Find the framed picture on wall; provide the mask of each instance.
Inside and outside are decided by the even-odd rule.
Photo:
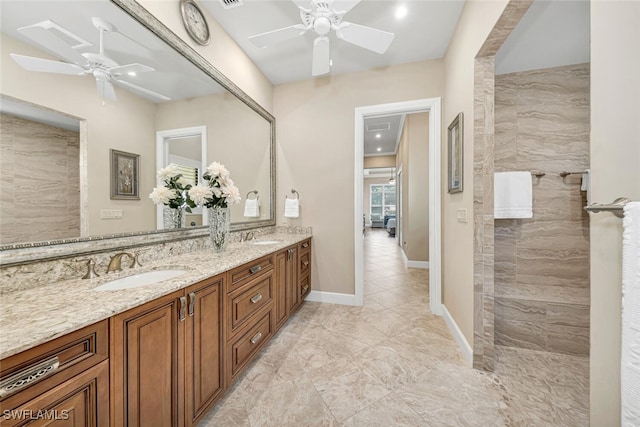
[[[463,191],[463,114],[461,111],[448,127],[448,193],[455,193]]]
[[[110,152],[111,178],[110,182],[111,194],[110,199],[133,200],[140,200],[139,191],[139,155],[111,149]]]

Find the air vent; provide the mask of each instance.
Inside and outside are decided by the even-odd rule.
[[[384,123],[379,123],[371,124],[366,126],[367,131],[371,132],[375,132],[389,130],[390,128],[390,122],[382,122]]]
[[[239,7],[244,5],[244,1],[242,0],[219,0],[224,9],[228,10],[234,8]]]
[[[51,35],[57,38],[69,46],[74,49],[80,49],[93,46],[92,44],[79,36],[73,33],[50,20],[46,20],[30,26],[18,28],[18,32],[28,31],[35,27],[43,28],[51,33]]]

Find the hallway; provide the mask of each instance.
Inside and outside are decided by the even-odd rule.
[[[443,319],[428,313],[428,270],[404,268],[400,249],[383,229],[367,229],[365,236],[365,303],[363,308],[307,302],[278,333],[200,426],[444,426],[524,426],[528,425],[583,426],[588,425],[588,358],[496,347],[496,373],[486,373],[466,367]]]

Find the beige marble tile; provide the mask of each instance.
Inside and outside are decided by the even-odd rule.
[[[517,321],[509,319],[496,319],[495,328],[495,343],[498,345],[537,350],[547,350],[547,345],[546,340],[547,330],[546,325],[542,322],[537,322]]]
[[[547,303],[547,323],[551,325],[559,325],[585,328],[589,328],[590,322],[590,305]]]
[[[393,426],[397,427],[406,426],[419,426],[423,425],[425,421],[403,401],[393,393],[391,393],[362,410],[342,423],[343,427],[361,427],[384,426]]]

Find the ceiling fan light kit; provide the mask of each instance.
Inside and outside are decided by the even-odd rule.
[[[117,32],[116,28],[110,23],[99,17],[92,17],[92,23],[99,32],[99,51],[80,53],[80,49],[92,47],[92,44],[50,20],[46,20],[29,26],[18,28],[18,32],[25,36],[66,62],[22,55],[14,53],[9,54],[13,60],[23,68],[29,71],[81,76],[92,75],[96,81],[97,90],[103,100],[117,101],[114,84],[130,88],[135,92],[141,93],[158,100],[165,101],[171,99],[156,92],[121,79],[124,75],[135,75],[139,73],[156,71],[151,67],[137,63],[121,65],[106,55],[104,49],[104,33]]]
[[[394,37],[393,33],[341,20],[345,15],[362,0],[293,0],[300,10],[300,16],[303,24],[298,24],[250,36],[249,40],[259,47],[267,47],[305,34],[311,31],[318,35],[313,44],[312,76],[318,76],[330,73],[330,47],[329,33],[334,31],[338,39],[380,54],[386,52]]]

